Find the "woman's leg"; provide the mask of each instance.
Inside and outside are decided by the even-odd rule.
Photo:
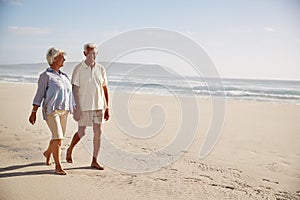
[[[66,175],[67,173],[62,169],[60,161],[61,159],[61,151],[62,141],[64,137],[64,133],[66,125],[66,116],[67,116],[65,111],[55,110],[55,111],[47,115],[47,119],[46,121],[50,129],[52,134],[51,149],[52,154],[55,162],[55,172],[60,175]]]
[[[52,140],[50,140],[49,145],[47,149],[43,154],[45,156],[46,160],[46,165],[51,165],[51,160],[50,159],[52,151]]]
[[[52,142],[52,152],[55,163],[55,172],[60,175],[66,175],[67,173],[62,169],[60,161],[61,159],[61,153],[62,139],[53,139]]]

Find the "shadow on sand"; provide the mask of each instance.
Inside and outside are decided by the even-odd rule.
[[[25,176],[44,175],[56,175],[54,171],[54,169],[44,170],[23,171],[14,172],[10,172],[8,171],[18,170],[24,168],[39,166],[46,166],[45,163],[46,162],[36,162],[34,163],[27,164],[21,165],[14,165],[2,168],[0,168],[0,179],[3,178],[16,177]],[[85,166],[83,167],[65,168],[63,169],[68,170],[74,170],[87,169],[91,169],[91,167],[89,166]]]

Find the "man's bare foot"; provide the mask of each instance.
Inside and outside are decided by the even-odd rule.
[[[56,174],[61,175],[67,175],[67,172],[62,169],[58,170],[56,168],[55,172]]]
[[[71,151],[70,153],[69,149],[68,147],[66,157],[66,161],[69,163],[73,163],[72,156],[71,155]]]
[[[97,163],[98,162],[93,162],[91,165],[92,168],[99,170],[104,170],[104,167]]]
[[[51,163],[50,159],[51,153],[49,154],[48,155],[46,150],[43,154],[46,159],[46,165],[51,165]]]
[[[55,169],[55,173],[59,175],[67,175],[67,172],[63,170],[60,164],[56,164]]]

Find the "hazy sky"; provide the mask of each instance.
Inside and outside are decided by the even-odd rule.
[[[68,53],[66,61],[78,61],[83,59],[82,50],[82,44],[92,41],[98,44],[122,32],[145,27],[154,27],[173,30],[188,36],[202,46],[213,61],[222,77],[243,78],[289,79],[300,80],[300,0],[226,0],[222,1],[180,0],[123,0],[111,1],[85,0],[81,1],[71,0],[67,1],[57,0],[0,0],[0,64],[32,63],[45,62],[45,54],[48,47],[55,46],[63,49]],[[128,62],[139,62],[143,60],[140,55],[135,59],[133,55],[128,57]]]

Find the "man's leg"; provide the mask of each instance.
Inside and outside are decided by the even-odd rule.
[[[94,136],[93,141],[94,147],[93,156],[92,160],[91,167],[99,170],[103,170],[104,168],[104,167],[100,165],[97,161],[98,155],[100,150],[101,140],[101,123],[99,124],[93,123],[93,128]]]
[[[75,133],[73,137],[70,145],[68,149],[67,150],[66,161],[69,163],[73,163],[72,157],[72,153],[73,149],[75,146],[85,134],[85,132],[86,126],[79,126],[78,130],[79,131]]]

